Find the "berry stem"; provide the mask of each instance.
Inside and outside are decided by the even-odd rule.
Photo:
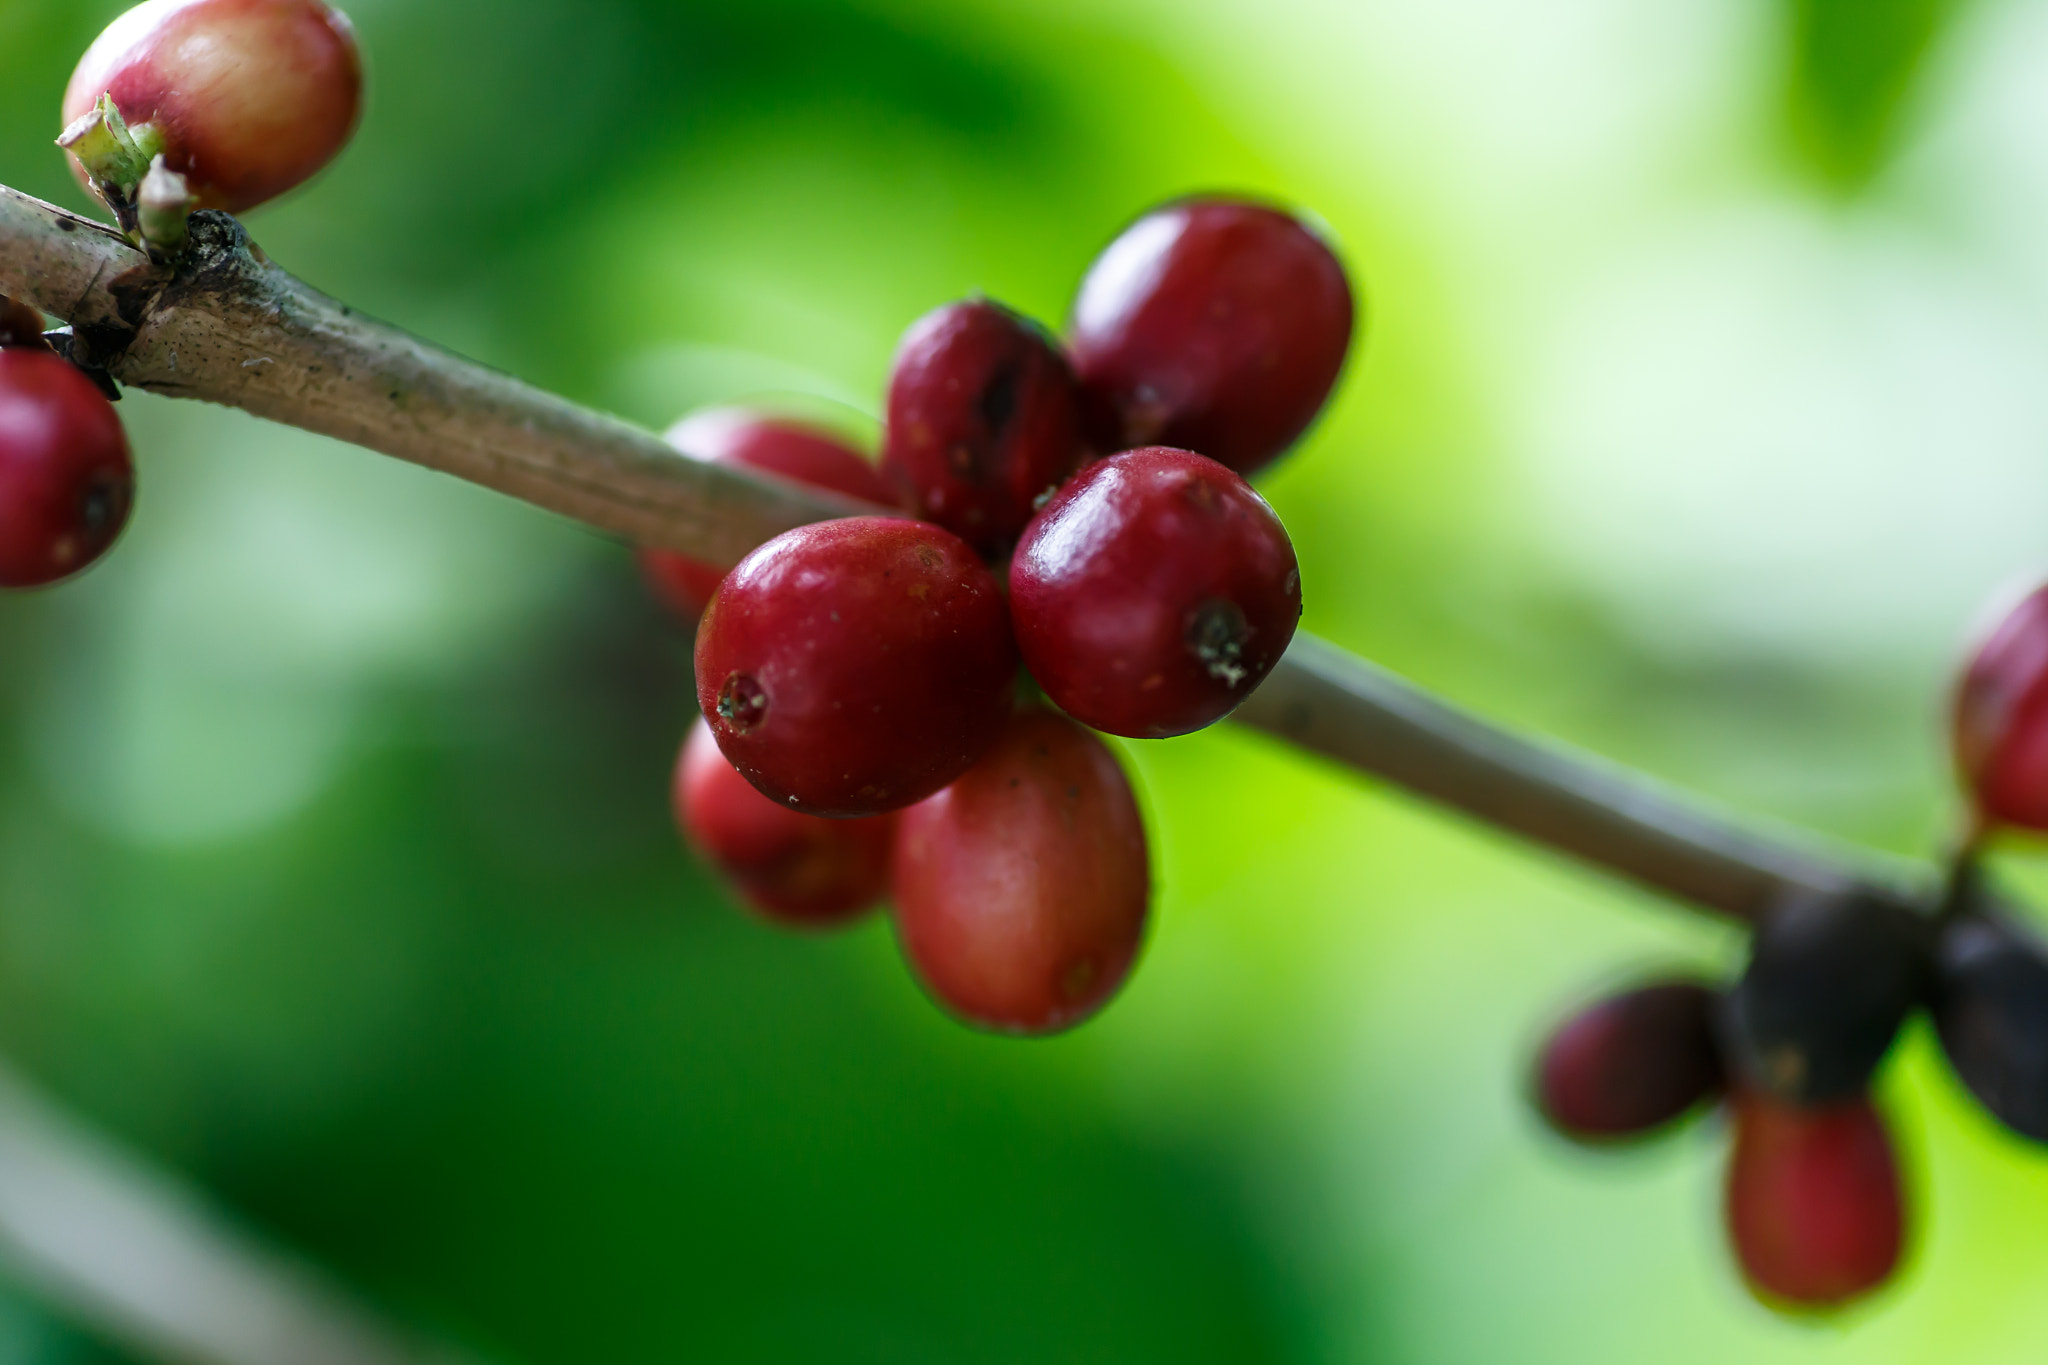
[[[159,267],[112,230],[0,186],[0,290],[71,321],[78,337],[118,381],[170,396],[205,399],[357,444],[496,489],[629,539],[728,567],[771,536],[812,521],[885,509],[723,465],[682,458],[653,434],[546,393],[362,316],[306,286],[253,250],[234,219],[204,211],[191,216],[191,244],[174,269]],[[1305,634],[1236,714],[1241,721],[1714,914],[1751,922],[1785,896],[1847,895],[1865,887],[1932,907],[1939,890],[1929,869],[1892,867],[1724,816],[1640,776],[1573,751],[1508,734]]]

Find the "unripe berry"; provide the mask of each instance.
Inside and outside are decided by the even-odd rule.
[[[969,1022],[1003,1033],[1040,1034],[1072,1026],[1098,1010],[1124,981],[1141,943],[1147,918],[1149,879],[1143,821],[1116,758],[1093,734],[1041,707],[1019,710],[998,742],[965,776],[899,816],[893,882],[896,923],[906,955],[930,993],[947,1009]]]
[[[1795,1308],[1837,1307],[1878,1287],[1894,1272],[1903,1246],[1903,1216],[1899,1176],[1885,1123],[1868,1098],[1860,1095],[1822,1108],[1795,1108],[1753,1093],[1742,1093],[1735,1104],[1735,1142],[1728,1175],[1725,1210],[1732,1242],[1745,1277],[1762,1298]]]
[[[663,439],[682,453],[703,462],[751,469],[891,508],[900,502],[894,487],[854,448],[832,431],[808,423],[737,407],[719,407],[693,413],[670,428]],[[714,564],[669,550],[643,549],[637,555],[648,584],[679,619],[693,626],[726,572]]]
[[[2037,940],[2007,922],[1971,914],[1944,927],[1937,952],[1934,1015],[1942,1044],[1959,1078],[1995,1117],[2015,1132],[2038,1142],[2048,1142],[2048,954]]]
[[[948,527],[990,558],[1007,554],[1039,503],[1071,475],[1083,457],[1078,390],[1067,360],[1040,327],[987,299],[948,304],[914,323],[898,348],[889,384],[883,462],[923,517]]]
[[[1018,660],[998,583],[969,546],[929,522],[863,516],[799,527],[760,546],[726,577],[700,620],[695,653],[698,700],[723,753],[759,790],[795,810],[832,817],[871,816],[921,800],[967,770],[993,743],[1009,714]]]
[[[758,792],[722,755],[701,717],[693,726],[678,758],[673,795],[679,826],[688,841],[730,881],[745,900],[768,919],[793,927],[824,928],[846,923],[873,907],[886,892],[894,819],[892,815],[846,820],[827,820],[788,809]]]
[[[2034,830],[2048,830],[2048,586],[2023,599],[1976,648],[1958,689],[1953,713],[1955,758],[1963,781],[1985,818]]]
[[[88,566],[108,548],[126,523],[133,497],[134,476],[126,437],[110,402],[81,372],[52,352],[17,348],[0,350],[0,587],[33,587],[55,582]]]
[[[357,124],[363,73],[352,27],[343,15],[320,0],[150,0],[118,18],[88,50],[71,78],[62,106],[66,125],[92,110],[102,95],[109,95],[139,144],[161,151],[169,170],[184,175],[200,206],[240,213],[292,189],[324,168],[343,148]]]
[[[1073,308],[1069,349],[1082,386],[1100,397],[1122,423],[1113,446],[1164,444],[1198,451],[1246,475],[1269,463],[1295,441],[1321,408],[1342,367],[1353,325],[1353,300],[1343,268],[1324,241],[1301,221],[1279,209],[1233,199],[1197,198],[1161,207],[1139,220],[1107,247],[1088,272]]]
[[[1861,1094],[1907,1015],[1926,999],[1930,973],[1931,923],[1908,907],[1887,900],[1856,895],[1813,895],[1778,905],[1757,927],[1746,972],[1727,997],[1723,1034],[1730,1069],[1749,1087],[1787,1101],[1814,1105]]]
[[[1020,541],[1008,575],[1018,642],[1029,669],[1051,699],[1071,716],[1097,729],[1129,737],[1164,738],[1202,728],[1232,711],[1277,663],[1293,636],[1301,610],[1299,570],[1291,543],[1274,511],[1240,477],[1213,461],[1184,451],[1156,447],[1122,453],[1085,468],[1036,515]]]
[[[1696,981],[1670,981],[1648,985],[1596,1003],[1570,1019],[1547,1040],[1537,1067],[1536,1098],[1544,1117],[1563,1135],[1583,1142],[1642,1136],[1679,1118],[1722,1089],[1723,1075],[1713,1034],[1713,1015],[1718,995],[1712,987]]]

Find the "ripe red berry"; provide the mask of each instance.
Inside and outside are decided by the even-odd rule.
[[[1033,675],[1055,703],[1085,725],[1124,736],[1159,739],[1200,729],[1233,710],[1277,663],[1292,638],[1301,610],[1298,565],[1286,532],[1268,504],[1238,476],[1215,462],[1185,451],[1154,447],[1116,455],[1084,469],[1037,514],[1019,543],[1008,577],[1019,646]]]
[[[900,502],[893,486],[854,448],[832,431],[804,422],[733,406],[695,412],[670,428],[664,440],[686,455],[710,463],[749,468],[891,508]],[[642,549],[637,556],[649,584],[681,620],[694,625],[726,571],[716,565],[670,550]]]
[[[109,400],[83,374],[53,352],[17,348],[0,350],[0,587],[32,587],[51,583],[84,569],[107,549],[125,525],[133,498],[134,476],[125,434]]]
[[[1751,1093],[1742,1093],[1735,1106],[1735,1143],[1728,1175],[1726,1211],[1731,1238],[1745,1277],[1762,1298],[1804,1308],[1835,1307],[1877,1288],[1891,1275],[1899,1260],[1904,1236],[1899,1176],[1884,1121],[1866,1096],[1818,1108],[1797,1108]]]
[[[993,743],[1010,711],[1017,658],[999,585],[969,546],[939,526],[903,519],[863,516],[799,527],[760,546],[725,578],[700,621],[695,653],[699,703],[724,754],[758,789],[795,810],[835,817],[874,815],[923,799],[968,769]]]
[[[1044,708],[1020,709],[994,748],[962,778],[899,816],[893,879],[896,924],[906,955],[930,993],[945,1007],[967,1021],[1001,1032],[1035,1035],[1069,1027],[1097,1011],[1124,981],[1141,943],[1147,917],[1149,879],[1143,822],[1118,762],[1098,737]]]
[[[1083,457],[1078,391],[1069,364],[1043,329],[987,299],[950,304],[923,317],[907,332],[897,352],[888,389],[884,464],[924,517],[947,527],[990,557],[1006,555],[1041,500],[1071,475]]]
[[[16,347],[43,348],[43,317],[36,309],[0,295],[0,349]]]
[[[1158,208],[1128,228],[1095,261],[1076,296],[1069,346],[1079,380],[1121,418],[1118,445],[1165,444],[1195,450],[1247,475],[1271,461],[1296,440],[1323,405],[1342,367],[1353,325],[1353,300],[1343,268],[1324,241],[1300,220],[1279,209],[1233,199],[1197,198]]]
[[[2018,603],[1976,648],[1958,689],[1953,712],[1955,756],[1962,779],[1986,819],[2030,829],[2048,831],[2048,587],[2040,588]]]
[[[1675,1120],[1721,1090],[1724,1079],[1712,1031],[1717,991],[1696,981],[1670,981],[1645,986],[1599,1002],[1571,1018],[1546,1042],[1538,1066],[1536,1090],[1539,1107],[1550,1124],[1565,1136],[1586,1142],[1641,1135]]]
[[[891,815],[849,820],[829,820],[793,811],[759,793],[720,753],[706,723],[700,718],[693,726],[678,759],[673,794],[678,824],[688,841],[726,876],[748,903],[770,920],[797,927],[830,927],[846,923],[873,907],[886,892],[895,816]]]
[[[355,128],[361,103],[362,69],[352,27],[344,16],[321,0],[150,0],[118,18],[88,50],[71,78],[62,106],[67,125],[87,113],[107,94],[141,145],[158,145],[169,169],[184,175],[201,206],[241,213],[291,189],[313,176],[338,154]]]

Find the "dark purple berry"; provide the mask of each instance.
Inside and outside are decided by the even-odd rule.
[[[1907,1015],[1926,999],[1930,976],[1931,922],[1908,906],[1870,895],[1846,894],[1802,896],[1777,907],[1756,926],[1748,968],[1728,996],[1723,1016],[1723,1040],[1730,1069],[1747,1085],[1786,1102],[1817,1105],[1861,1094]]]
[[[2048,953],[2039,941],[2010,922],[1973,913],[1943,927],[1935,956],[1934,1016],[1942,1044],[1959,1078],[1996,1118],[2013,1131],[2038,1142],[2048,1142]]]

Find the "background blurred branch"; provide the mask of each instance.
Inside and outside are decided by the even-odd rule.
[[[0,1259],[13,1276],[96,1331],[143,1357],[202,1365],[453,1365],[467,1357],[420,1343],[381,1321],[317,1272],[228,1224],[194,1192],[82,1129],[0,1064]]]
[[[729,566],[760,542],[801,523],[874,508],[681,456],[651,434],[440,350],[318,294],[252,250],[235,220],[211,213],[194,217],[194,254],[173,274],[161,273],[112,230],[0,186],[0,291],[72,321],[87,350],[121,382],[171,396],[205,399],[348,441],[494,488],[642,544],[666,546]],[[1237,718],[1300,745],[1708,911],[1748,921],[1785,896],[1836,893],[1859,884],[1924,897],[1931,875],[1887,869],[1717,816],[1649,781],[1563,748],[1533,744],[1456,710],[1312,637],[1304,636]]]

